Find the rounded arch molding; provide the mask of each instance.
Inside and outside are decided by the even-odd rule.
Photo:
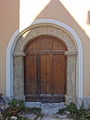
[[[80,67],[80,60],[83,56],[81,55],[83,51],[81,48],[82,48],[80,39],[79,38],[73,29],[71,28],[67,25],[58,21],[54,20],[48,20],[42,19],[44,20],[37,20],[29,27],[20,33],[17,34],[15,38],[13,37],[12,36],[13,41],[11,46],[11,50],[8,51],[12,53],[9,55],[13,54],[13,64],[11,64],[13,72],[13,77],[10,79],[9,80],[10,86],[8,87],[6,83],[7,96],[11,96],[10,89],[11,91],[11,84],[13,87],[13,91],[12,95],[16,96],[17,97],[24,97],[24,79],[23,72],[24,74],[23,61],[23,57],[25,56],[24,49],[24,48],[28,42],[34,38],[42,35],[46,35],[53,36],[58,38],[64,42],[68,49],[69,50],[65,52],[65,56],[66,55],[68,59],[67,60],[67,89],[66,98],[66,102],[74,101],[75,102],[77,97],[80,96],[80,97],[84,94],[80,92],[82,91],[83,86],[84,85],[79,82],[83,82],[83,80],[82,75],[81,75],[77,73],[79,72],[82,67],[82,64]],[[80,84],[82,85],[80,89]],[[80,40],[79,41],[79,42],[76,41]],[[77,83],[78,81],[79,85]],[[8,79],[6,82],[7,83]],[[10,44],[9,45],[10,47]],[[82,62],[83,64],[83,61]]]

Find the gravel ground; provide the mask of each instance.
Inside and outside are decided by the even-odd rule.
[[[73,120],[68,118],[67,119],[67,115],[54,115],[56,114],[52,115],[44,115],[42,118],[40,117],[36,119],[35,119],[36,117],[36,115],[30,114],[24,114],[26,115],[21,115],[22,117],[26,117],[30,119],[30,120]]]
[[[21,112],[20,116],[28,118],[31,120],[72,120],[73,119],[68,119],[67,116],[68,115],[60,115],[55,113],[57,113],[59,109],[61,109],[65,107],[65,105],[62,101],[62,103],[41,103],[37,102],[39,103],[35,103],[31,102],[33,103],[29,102],[31,103],[26,103],[26,107],[38,107],[42,109],[42,113],[43,117],[42,118],[40,117],[36,119],[34,118],[38,117],[34,114],[22,114]],[[5,109],[9,106],[7,105],[0,104],[0,108]],[[0,115],[0,119],[2,117],[1,113]]]

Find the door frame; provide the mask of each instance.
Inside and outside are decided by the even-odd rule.
[[[66,81],[67,81],[66,93],[65,100],[69,102],[70,100],[74,102],[76,101],[76,78],[77,56],[77,48],[76,44],[75,44],[73,39],[65,32],[62,31],[62,29],[57,29],[57,28],[53,26],[49,26],[45,24],[41,25],[42,26],[36,25],[38,26],[34,28],[27,32],[29,33],[25,34],[26,36],[23,37],[23,34],[18,40],[15,46],[15,48],[13,54],[13,72],[14,76],[13,80],[14,86],[14,94],[17,98],[18,96],[22,98],[23,96],[24,98],[24,70],[23,66],[24,62],[23,60],[23,56],[25,56],[24,50],[26,46],[28,43],[29,42],[33,40],[33,38],[43,35],[48,35],[53,36],[59,39],[60,40],[62,40],[66,46],[68,50],[68,51],[65,52],[65,54],[67,57],[67,77]]]
[[[64,30],[67,34],[68,35],[72,37],[73,37],[73,41],[76,42],[78,50],[78,54],[77,61],[79,66],[78,67],[79,76],[76,77],[78,77],[76,81],[77,96],[82,97],[83,97],[83,50],[81,41],[79,37],[73,29],[69,26],[59,21],[51,19],[41,19],[37,20],[28,28],[23,31],[24,32],[19,33],[18,29],[13,35],[11,38],[7,48],[6,57],[6,77],[7,75],[6,80],[6,95],[9,97],[15,94],[12,92],[11,91],[12,87],[11,86],[12,83],[13,85],[13,80],[11,75],[11,71],[13,75],[12,69],[13,71],[13,66],[11,60],[12,62],[12,53],[15,47],[15,45],[19,38],[21,36],[25,33],[32,28],[36,27],[37,25],[46,24],[53,26],[59,29],[62,29],[62,31]],[[22,53],[18,53],[18,55],[25,55]],[[77,53],[72,53],[75,54]],[[77,84],[78,81],[78,86]],[[8,84],[9,82],[10,84]]]

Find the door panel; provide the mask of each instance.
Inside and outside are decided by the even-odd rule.
[[[41,42],[40,46],[40,50],[52,50],[53,48],[53,42],[52,38],[47,36],[48,37],[44,36],[41,40],[40,42]]]
[[[52,55],[48,54],[44,55],[42,55],[40,56],[41,68],[41,94],[52,94],[53,92],[52,83],[53,85],[52,80]]]
[[[66,49],[65,45],[60,41],[59,42],[56,38],[56,40],[53,40],[53,50],[57,51],[59,50],[63,51],[61,50],[65,51]]]
[[[53,85],[54,83],[53,88],[54,89],[53,92],[55,94],[65,94],[65,89],[66,83],[65,79],[66,71],[66,66],[64,60],[65,62],[65,56],[63,55],[53,55]]]
[[[35,42],[33,42],[31,41],[26,47],[25,52],[34,51],[39,51],[40,49],[40,40],[38,39],[37,41],[35,38]]]
[[[36,68],[37,70],[36,61],[36,56],[26,56],[25,59],[24,63],[25,61],[25,94],[36,94],[36,84],[37,76],[36,71],[37,73]]]

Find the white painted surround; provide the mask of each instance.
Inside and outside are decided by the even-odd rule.
[[[31,24],[33,25],[41,23],[51,23],[58,26],[59,27],[61,27],[66,31],[73,36],[74,39],[77,44],[78,48],[78,56],[79,70],[78,69],[79,76],[78,81],[79,79],[77,86],[76,84],[77,88],[76,88],[78,92],[77,91],[77,96],[82,98],[83,96],[83,88],[84,90],[83,85],[83,49],[81,41],[79,37],[75,31],[69,26],[59,21],[51,19],[39,19],[35,21]],[[18,31],[20,30],[16,30],[16,31],[12,36],[8,44],[6,54],[6,96],[9,97],[13,96],[13,65],[12,54],[15,44],[17,40],[16,38],[20,35],[25,31],[26,31],[26,28],[24,31],[20,32]],[[29,28],[28,26],[27,30],[28,28]]]

